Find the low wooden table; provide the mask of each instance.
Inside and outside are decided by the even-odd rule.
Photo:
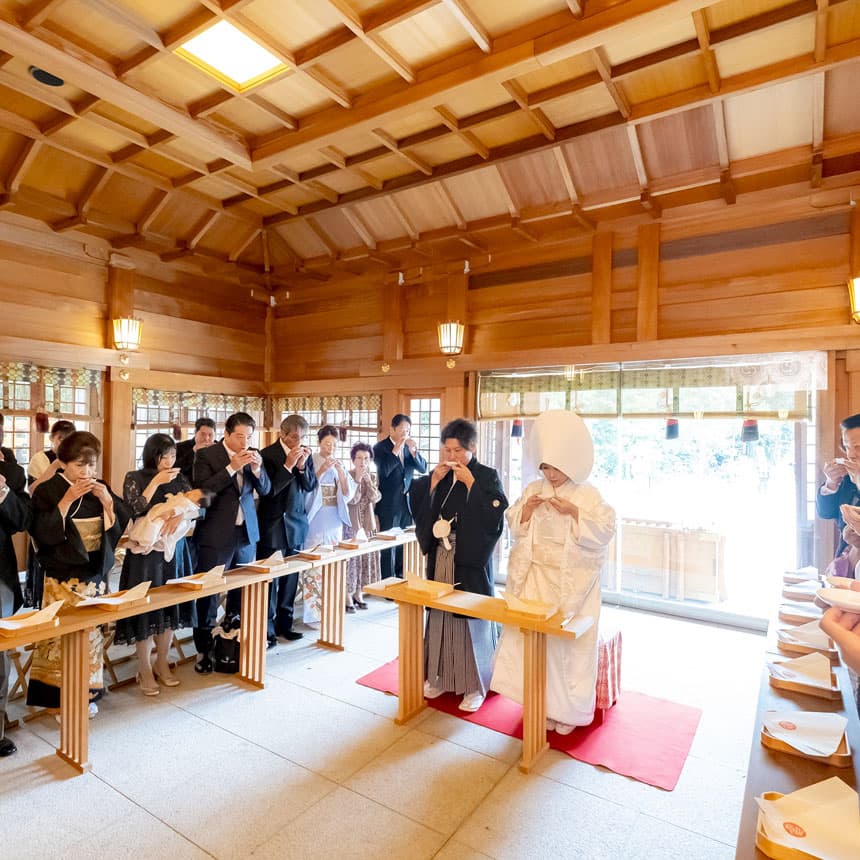
[[[149,590],[146,601],[117,609],[64,607],[58,615],[59,625],[35,631],[23,631],[18,635],[0,638],[0,650],[7,650],[60,636],[62,643],[62,669],[60,739],[57,755],[82,773],[90,769],[88,757],[89,703],[89,631],[98,626],[145,612],[158,610],[237,588],[242,588],[241,642],[239,678],[257,688],[264,687],[266,652],[266,629],[268,614],[268,584],[271,579],[285,573],[283,568],[271,573],[247,573],[240,568],[226,573],[226,583],[193,590],[168,585]],[[289,562],[298,571],[309,566],[303,562]]]
[[[577,634],[562,627],[565,619],[560,612],[547,619],[535,619],[509,611],[503,599],[456,590],[441,598],[434,598],[408,588],[406,582],[386,587],[376,584],[364,587],[366,593],[391,598],[399,605],[399,698],[396,724],[406,723],[426,707],[423,691],[425,678],[424,657],[423,610],[427,607],[518,627],[524,636],[523,692],[523,754],[518,768],[525,773],[530,772],[539,758],[548,748],[546,737],[546,636],[551,635],[573,640]],[[592,625],[580,629],[580,635]]]
[[[319,637],[316,644],[320,647],[342,651],[344,647],[344,626],[346,602],[346,567],[350,558],[400,546],[404,547],[404,569],[421,575],[424,567],[424,560],[414,533],[406,532],[392,540],[372,539],[355,549],[337,549],[320,559],[305,562],[310,569],[321,571],[322,589],[320,605],[321,620]],[[365,591],[372,593],[367,587]]]
[[[857,791],[860,769],[860,720],[848,670],[841,664],[833,667],[842,693],[841,701],[828,700],[801,693],[789,692],[771,687],[766,663],[772,659],[785,660],[791,657],[777,651],[775,643],[775,629],[784,623],[774,621],[770,624],[768,643],[762,657],[763,670],[753,733],[742,812],[735,856],[737,860],[767,860],[767,856],[756,848],[755,841],[758,813],[755,797],[769,791],[787,794],[836,775]],[[767,710],[827,712],[840,714],[848,720],[846,732],[851,749],[854,766],[844,768],[832,766],[765,748],[760,742],[760,730]]]

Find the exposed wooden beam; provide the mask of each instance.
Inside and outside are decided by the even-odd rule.
[[[93,199],[107,186],[114,174],[114,171],[106,168],[99,168],[84,188],[78,201],[77,208],[84,216],[88,216],[93,207]]]
[[[21,149],[13,161],[7,173],[3,184],[7,192],[17,193],[21,187],[24,177],[38,156],[42,146],[42,142],[37,139],[30,139],[25,141]]]
[[[143,18],[124,6],[104,0],[87,0],[87,7],[111,19],[122,26],[124,30],[129,31],[141,41],[159,50],[163,49],[164,45],[158,32],[147,23]]]
[[[445,185],[442,180],[432,186],[436,189],[443,205],[453,219],[458,228],[462,230],[466,230],[466,220],[456,203],[450,191]]]
[[[426,175],[431,176],[433,172],[433,168],[422,159],[399,144],[399,142],[381,128],[372,129],[372,134],[388,149],[402,158]]]
[[[592,255],[591,342],[595,344],[606,344],[611,342],[612,277],[612,262],[613,236],[612,232],[595,232],[592,241]]]
[[[503,86],[517,104],[530,118],[545,137],[549,140],[555,140],[555,128],[543,112],[538,108],[532,109],[529,104],[528,95],[520,84],[516,80],[503,81]]]
[[[619,85],[613,81],[611,67],[607,57],[605,51],[602,47],[597,47],[591,53],[596,68],[599,75],[607,89],[619,112],[625,119],[629,118],[631,111],[630,106]]]
[[[345,0],[325,0],[333,8],[344,25],[372,51],[408,83],[413,83],[415,79],[415,74],[406,61],[376,35],[366,33],[360,14]]]
[[[826,54],[827,46],[828,13],[829,5],[829,0],[817,0],[817,4],[815,28],[815,38],[814,57],[817,62],[823,62]]]
[[[230,253],[228,259],[232,262],[237,261],[242,255],[259,236],[263,232],[262,228],[255,228],[249,233],[247,237],[240,242]]]
[[[487,30],[478,17],[470,7],[467,0],[443,0],[443,3],[463,27],[478,47],[485,53],[490,53],[492,46],[492,40]]]
[[[136,225],[138,233],[144,234],[148,232],[155,221],[162,213],[171,200],[173,192],[163,191],[155,194],[145,209]]]
[[[635,126],[627,126],[626,129],[634,166],[639,184],[642,189],[647,189],[648,185],[648,178],[637,130]]]
[[[825,73],[822,72],[813,76],[813,127],[812,144],[813,152],[810,178],[812,187],[819,187],[822,181],[823,173],[823,155],[825,108]]]
[[[720,77],[716,57],[710,45],[710,33],[704,10],[699,8],[692,13],[693,20],[701,53],[709,83],[712,92],[718,92],[720,88]]]
[[[451,132],[455,134],[468,145],[478,154],[485,159],[489,156],[489,148],[481,142],[473,132],[466,130],[462,130],[457,119],[449,109],[443,105],[438,105],[435,109],[444,124]]]
[[[251,169],[251,160],[247,147],[234,138],[200,120],[196,120],[174,107],[127,84],[69,51],[46,42],[0,16],[0,42],[6,50],[16,55],[26,56],[30,62],[46,68],[88,92],[114,104],[120,104],[127,110],[154,124],[195,142],[206,151],[214,153],[246,168]]]
[[[637,312],[636,337],[637,341],[656,341],[659,336],[659,317],[660,247],[660,225],[655,223],[642,225],[638,228],[637,239],[638,262],[637,267]]]
[[[313,217],[305,219],[308,226],[319,239],[327,249],[329,256],[335,259],[340,256],[340,250],[327,233]]]
[[[221,212],[216,211],[210,213],[202,219],[194,229],[192,236],[188,240],[187,245],[192,250],[196,249],[198,245],[206,234],[221,216]]]
[[[65,0],[34,0],[34,2],[29,3],[24,10],[18,12],[17,17],[18,22],[24,27],[28,29],[33,29],[41,25]]]
[[[409,217],[394,197],[390,195],[384,198],[387,202],[395,217],[404,229],[412,242],[419,240],[419,233]]]
[[[498,179],[507,207],[512,218],[519,218],[520,212],[520,208],[515,198],[513,191],[500,168],[498,165],[494,165],[494,171]]]
[[[306,181],[302,179],[299,173],[290,169],[283,165],[274,165],[272,170],[296,185],[321,196],[325,199],[332,203],[338,202],[338,196],[337,192],[320,182],[314,180]]]
[[[377,246],[377,242],[375,238],[357,210],[353,207],[343,207],[340,211],[358,235],[361,240],[368,249],[372,250],[376,250]]]
[[[333,165],[350,173],[358,178],[368,186],[378,191],[383,190],[383,181],[362,168],[348,163],[346,155],[338,150],[335,146],[320,148],[320,154]]]
[[[563,182],[571,208],[572,213],[579,224],[587,230],[593,230],[595,225],[584,213],[580,204],[580,196],[574,182],[572,169],[569,163],[566,152],[559,146],[551,150]]]
[[[346,88],[337,83],[334,79],[321,68],[317,66],[308,67],[303,70],[307,78],[326,93],[336,104],[343,108],[350,109],[353,105],[353,98]]]
[[[575,17],[580,18],[584,15],[585,9],[585,0],[567,0],[567,4],[571,12]]]

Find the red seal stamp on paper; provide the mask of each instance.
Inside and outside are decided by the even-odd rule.
[[[792,836],[798,838],[805,838],[807,834],[803,827],[793,822],[784,822],[783,826],[787,833]]]
[[[784,721],[779,721],[778,725],[782,728],[788,731],[792,731],[797,729],[796,724],[786,720],[782,720]]]

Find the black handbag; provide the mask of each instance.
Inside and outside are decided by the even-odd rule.
[[[231,630],[218,627],[213,632],[213,644],[212,657],[214,671],[227,674],[236,674],[239,670],[240,643],[237,629]]]

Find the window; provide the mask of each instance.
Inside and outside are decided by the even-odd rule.
[[[58,419],[66,419],[74,422],[78,430],[88,430],[100,437],[102,428],[100,409],[102,375],[99,371],[44,368],[22,363],[0,363],[0,411],[4,416],[4,445],[12,449],[19,463],[26,468],[33,455],[49,446],[49,435],[36,429],[36,413],[47,416],[48,426]]]
[[[440,433],[441,399],[437,397],[415,397],[410,399],[409,413],[412,421],[411,436],[416,443],[418,449],[426,458],[428,465],[428,471],[433,469],[439,463],[440,443]]]
[[[230,415],[238,411],[246,412],[254,418],[259,432],[263,419],[263,399],[258,397],[236,397],[227,395],[133,389],[134,415],[134,462],[130,469],[140,465],[143,448],[148,437],[156,433],[164,433],[175,438],[176,430],[181,440],[193,437],[195,422],[201,417],[210,417],[216,424],[216,438],[223,436],[224,423]],[[252,444],[259,445],[257,439]]]

